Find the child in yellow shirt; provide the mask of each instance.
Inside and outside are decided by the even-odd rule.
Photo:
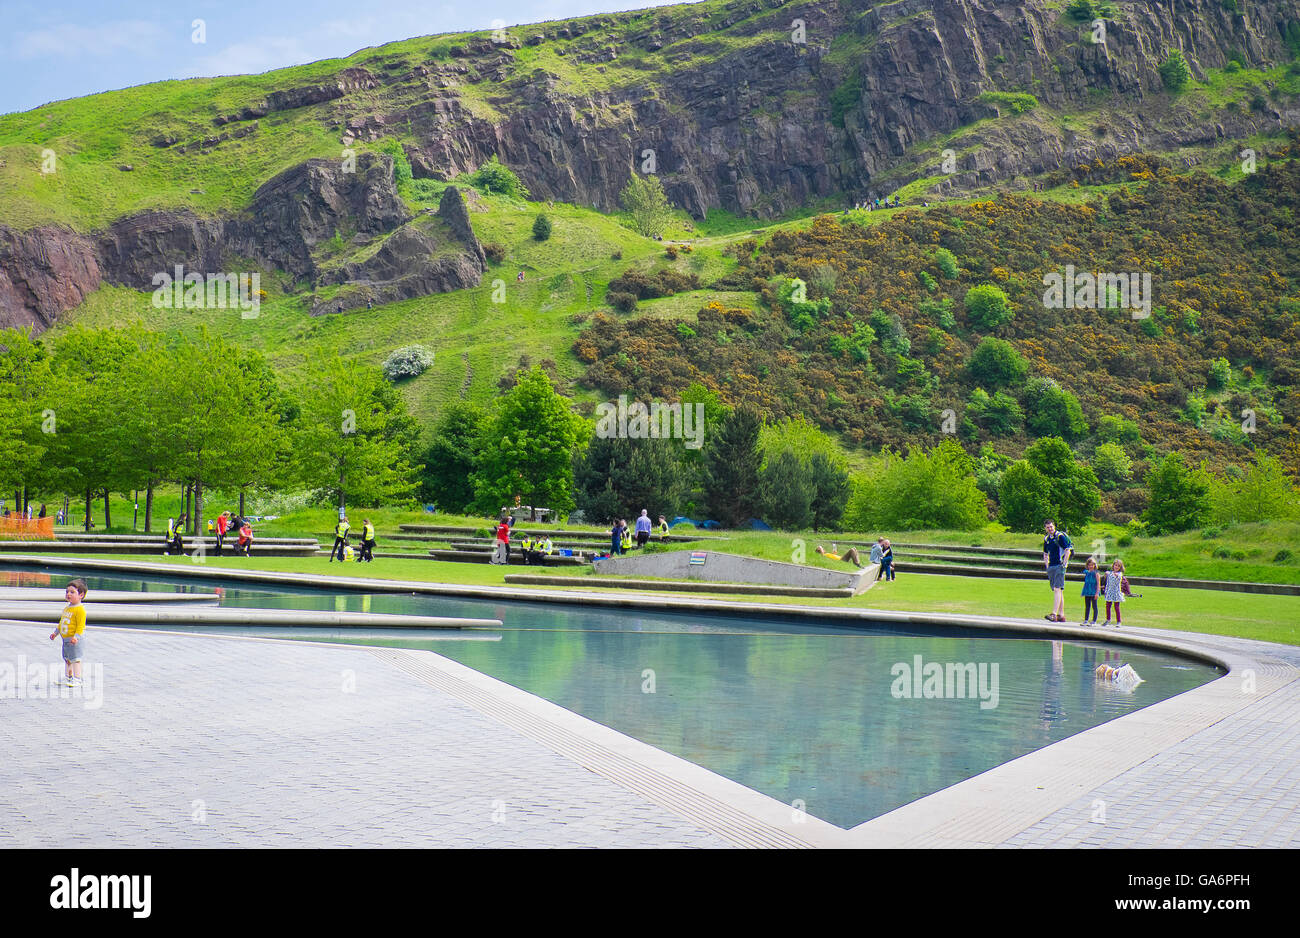
[[[88,590],[87,585],[83,579],[75,579],[68,584],[65,591],[65,596],[68,603],[63,612],[55,631],[51,633],[50,639],[54,640],[58,636],[63,635],[62,652],[69,686],[80,686],[82,682],[82,660],[85,645],[84,636],[86,617],[85,608],[82,604]]]

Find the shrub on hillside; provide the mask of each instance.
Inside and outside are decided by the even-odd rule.
[[[498,264],[504,260],[507,252],[505,246],[497,242],[488,242],[483,244],[484,252],[489,263]]]
[[[968,367],[971,378],[984,387],[992,389],[1017,386],[1024,382],[1028,374],[1029,366],[1026,360],[1010,342],[992,337],[985,337],[972,354]]]
[[[956,257],[952,252],[945,248],[937,248],[934,255],[936,263],[942,275],[947,279],[956,279],[959,274],[959,269]]]
[[[992,331],[1014,318],[1014,314],[1007,296],[1000,288],[992,284],[982,284],[967,291],[964,301],[968,319],[973,327],[986,331]]]
[[[1026,384],[1023,398],[1026,414],[1026,427],[1035,437],[1059,436],[1068,440],[1077,440],[1087,432],[1087,426],[1077,397],[1062,388],[1052,378],[1033,378]]]
[[[479,167],[472,176],[473,184],[487,192],[505,195],[516,198],[527,198],[529,193],[516,174],[498,161],[494,154],[490,159]]]
[[[637,296],[631,293],[619,291],[613,291],[606,294],[606,303],[619,312],[628,313],[635,309],[637,304]]]
[[[385,377],[391,382],[419,376],[434,362],[434,353],[428,349],[418,345],[396,349],[383,361],[382,368]]]
[[[975,485],[972,460],[957,442],[946,439],[929,452],[913,447],[905,457],[888,451],[868,469],[853,478],[853,491],[843,519],[844,526],[853,530],[911,530],[926,529],[975,530],[988,521],[985,497]]]
[[[532,227],[532,233],[535,240],[540,241],[545,241],[550,238],[552,231],[552,223],[548,217],[543,213],[539,213],[536,217]]]

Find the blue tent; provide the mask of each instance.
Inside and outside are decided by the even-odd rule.
[[[711,520],[699,521],[683,516],[677,516],[671,520],[670,527],[674,527],[680,524],[688,524],[695,527],[705,529],[719,529],[722,527],[720,523]]]
[[[768,524],[761,520],[756,518],[751,518],[749,522],[750,528],[754,530],[768,531],[773,530]]]

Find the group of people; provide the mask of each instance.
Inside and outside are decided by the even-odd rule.
[[[879,198],[869,199],[855,203],[854,210],[861,210],[872,211],[901,206],[901,202],[898,196],[888,197],[883,201]]]
[[[1104,596],[1106,603],[1106,618],[1102,627],[1110,625],[1113,612],[1116,627],[1122,624],[1121,605],[1127,597],[1133,596],[1122,559],[1114,558],[1109,571],[1099,571],[1096,557],[1089,557],[1085,563],[1082,593],[1085,603],[1085,613],[1081,625],[1096,625],[1098,616],[1099,597]],[[1045,533],[1043,549],[1043,560],[1054,597],[1053,611],[1044,617],[1050,621],[1064,622],[1064,583],[1066,569],[1074,548],[1066,532],[1057,530],[1052,519],[1045,521]]]
[[[253,532],[250,520],[228,510],[222,512],[217,518],[206,522],[207,534],[215,538],[215,554],[221,556],[227,538],[233,533],[237,539],[233,548],[235,555],[250,556],[253,539]],[[168,555],[184,554],[184,518],[168,518],[166,539]]]
[[[665,540],[669,530],[668,522],[663,515],[659,516],[657,525],[652,523],[647,510],[643,509],[635,522],[635,548],[643,548],[650,539],[653,530],[657,527],[660,541]],[[633,529],[630,529],[625,519],[617,519],[609,532],[611,539],[610,556],[623,554],[633,548]]]
[[[42,519],[47,516],[46,504],[41,504],[39,508],[39,513],[33,513],[36,512],[35,506],[29,503],[26,508],[17,510],[6,509],[2,516],[8,519],[15,518],[30,521],[38,518]],[[56,523],[63,524],[61,518]],[[63,511],[60,508],[60,516]]]
[[[363,519],[360,550],[355,555],[348,541],[351,527],[346,515],[341,513],[334,529],[335,538],[331,549],[329,562],[333,563],[336,558],[339,562],[345,562],[350,559],[355,559],[359,562],[373,562],[373,551],[376,541],[376,530],[368,517]]]
[[[869,555],[869,564],[880,564],[879,581],[891,581],[895,579],[892,550],[889,539],[881,537],[872,545]],[[844,560],[860,569],[864,568],[857,548],[850,546],[842,554],[838,552],[836,543],[832,543],[831,550],[827,551],[819,544],[815,550],[818,554],[832,560]]]

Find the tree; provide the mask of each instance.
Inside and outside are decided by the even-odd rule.
[[[1049,437],[1037,441],[1026,450],[1024,458],[1045,477],[1048,483],[1053,508],[1047,517],[1053,518],[1061,529],[1080,534],[1098,509],[1101,501],[1098,480],[1092,469],[1078,461],[1067,443],[1058,437]],[[1038,527],[1045,520],[1039,518]]]
[[[1087,424],[1077,397],[1062,388],[1052,379],[1039,377],[1027,382],[1022,399],[1025,407],[1027,428],[1035,437],[1059,436],[1067,440],[1077,440],[1087,432]]]
[[[1239,480],[1229,477],[1212,480],[1211,497],[1213,521],[1222,524],[1300,519],[1300,492],[1286,474],[1280,461],[1266,453],[1256,451],[1253,463]]]
[[[1128,481],[1132,475],[1132,461],[1122,447],[1114,443],[1103,443],[1096,448],[1092,462],[1093,468],[1103,488],[1107,490],[1114,489],[1118,483]]]
[[[967,291],[964,301],[968,319],[973,327],[981,330],[992,331],[1014,318],[1014,312],[1006,295],[1000,288],[992,284],[986,284],[973,287]]]
[[[0,492],[33,488],[47,448],[48,437],[57,430],[57,411],[51,408],[52,377],[49,356],[43,345],[32,340],[30,330],[5,329],[0,332]]]
[[[1209,476],[1204,470],[1190,470],[1180,453],[1168,453],[1148,476],[1147,482],[1150,493],[1150,503],[1142,518],[1152,534],[1159,535],[1184,531],[1202,526],[1208,518],[1211,509]]]
[[[532,233],[535,240],[540,241],[545,241],[550,238],[552,231],[552,223],[548,217],[543,213],[539,213],[536,217],[532,227]]]
[[[476,464],[477,447],[486,415],[480,407],[468,401],[454,401],[443,411],[434,427],[430,443],[423,455],[420,497],[437,505],[440,510],[452,513],[463,513],[468,511],[474,500],[472,477]]]
[[[616,437],[598,438],[592,440],[585,453],[576,458],[574,475],[578,506],[590,521],[607,524],[617,518],[634,519],[644,508],[654,517],[661,514],[672,518],[686,489],[686,476],[678,455],[682,448],[680,441],[665,439],[633,439]]]
[[[303,478],[312,486],[330,492],[342,510],[349,500],[371,505],[408,500],[416,488],[415,469],[410,465],[411,426],[400,397],[377,368],[365,366],[355,360],[344,360],[336,354],[321,353],[312,364],[313,385],[304,402],[297,433],[297,446]]]
[[[1028,362],[1010,342],[993,337],[985,337],[972,354],[968,367],[969,375],[983,387],[995,390],[999,388],[1018,386],[1025,381],[1029,370]]]
[[[708,512],[725,525],[736,528],[754,516],[757,504],[760,460],[759,439],[761,428],[761,420],[756,410],[749,406],[741,406],[726,417],[717,433],[710,435],[705,445],[703,480],[705,502]]]
[[[1177,93],[1183,89],[1191,78],[1190,70],[1181,50],[1173,50],[1158,67],[1158,71],[1167,90],[1173,93]]]
[[[808,461],[806,470],[812,492],[812,526],[815,531],[833,529],[837,527],[844,513],[850,491],[849,476],[844,466],[823,452],[814,452]]]
[[[1061,438],[1046,438],[1036,442],[1026,450],[1025,458],[1012,464],[1003,474],[998,492],[1000,506],[999,517],[1009,529],[1020,532],[1037,532],[1048,518],[1054,519],[1060,529],[1077,534],[1082,532],[1101,504],[1097,478],[1092,469],[1079,463],[1068,445]]]
[[[515,198],[526,199],[529,194],[527,189],[521,182],[516,174],[498,161],[495,154],[475,171],[472,183],[487,192],[501,194]]]
[[[759,484],[759,499],[764,519],[775,528],[782,530],[801,530],[810,526],[813,519],[809,481],[799,458],[792,449],[786,448],[768,459],[760,473]]]
[[[1011,531],[1026,533],[1039,530],[1047,518],[1055,516],[1055,508],[1049,483],[1045,476],[1025,459],[1015,462],[1003,472],[998,490],[999,520]]]
[[[1012,396],[1003,391],[998,391],[991,397],[981,388],[975,388],[972,392],[966,408],[966,416],[994,436],[1009,436],[1019,432],[1024,419],[1023,410]]]
[[[657,177],[637,175],[634,171],[620,196],[620,202],[630,215],[634,226],[639,233],[646,237],[654,237],[662,235],[672,218],[672,208]]]
[[[518,496],[533,508],[546,507],[565,514],[574,508],[573,485],[573,455],[587,440],[590,430],[581,418],[571,412],[568,401],[557,392],[540,366],[532,366],[497,403],[496,411],[484,422],[478,444],[479,462],[473,477],[477,508],[488,513],[494,513]]]
[[[906,457],[888,451],[868,469],[855,477],[844,522],[851,529],[867,531],[880,529],[899,530],[939,529],[974,530],[987,522],[986,500],[975,484],[972,460],[955,440],[945,440],[928,452],[918,447],[911,449]]]

